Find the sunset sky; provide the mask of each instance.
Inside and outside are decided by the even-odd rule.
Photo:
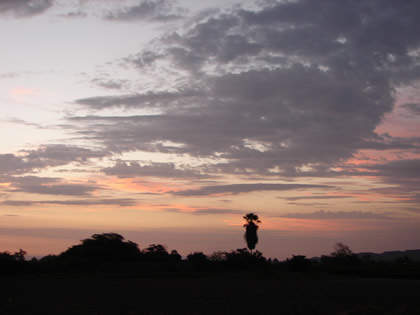
[[[283,259],[296,255],[316,256],[330,253],[337,242],[344,242],[355,252],[420,249],[420,2],[416,0],[306,0],[286,1],[264,0],[249,1],[239,0],[0,0],[0,232],[0,251],[25,249],[30,257],[57,254],[95,233],[116,232],[144,248],[153,243],[160,243],[185,255],[197,250],[209,254],[217,250],[231,250],[245,247],[242,216],[249,212],[257,213],[261,220],[257,249],[267,257]]]

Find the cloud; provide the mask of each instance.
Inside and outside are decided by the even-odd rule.
[[[34,150],[23,150],[19,152],[19,155],[11,154],[0,154],[0,173],[3,175],[18,175],[32,172],[49,167],[61,166],[72,163],[87,163],[89,159],[98,158],[103,158],[106,154],[102,151],[96,151],[76,146],[70,145],[52,144],[42,146]]]
[[[420,78],[419,59],[413,52],[420,48],[420,39],[416,31],[420,17],[420,3],[406,0],[403,5],[390,1],[342,1],[338,7],[333,1],[318,1],[301,0],[284,2],[261,2],[257,9],[232,8],[229,12],[212,11],[194,18],[188,25],[177,31],[170,31],[143,50],[125,59],[127,67],[137,68],[144,75],[160,73],[170,78],[169,83],[148,90],[126,95],[96,96],[75,101],[88,109],[99,112],[105,109],[122,108],[129,110],[153,110],[153,114],[118,116],[93,115],[68,119],[82,135],[114,152],[142,151],[164,153],[179,153],[189,157],[211,160],[207,170],[212,173],[275,176],[316,176],[324,174],[333,175],[330,168],[341,164],[359,150],[418,149],[418,139],[405,139],[376,134],[376,128],[394,107],[394,88]],[[164,144],[173,142],[177,146],[169,146]],[[162,168],[156,168],[157,175]]]
[[[191,214],[198,215],[210,215],[217,214],[215,215],[232,214],[243,214],[243,211],[239,210],[229,209],[209,208],[198,208],[190,211],[186,211],[182,209],[176,208],[165,208],[164,211],[171,212],[175,212]]]
[[[114,166],[102,169],[103,172],[107,175],[111,175],[116,176],[121,178],[136,177],[145,177],[149,176],[156,177],[183,178],[200,178],[204,177],[198,170],[190,168],[178,168],[172,163],[156,163],[144,164],[142,165],[135,161],[128,162],[119,160]]]
[[[309,213],[291,213],[284,215],[275,217],[279,217],[284,218],[307,219],[332,220],[357,220],[361,219],[376,220],[388,220],[392,218],[386,213],[379,213],[356,211],[336,211],[338,212],[319,210],[321,211],[317,211]]]
[[[239,184],[223,185],[205,186],[201,188],[197,189],[183,190],[170,192],[173,194],[179,196],[205,196],[221,194],[236,194],[253,192],[258,191],[279,191],[294,190],[303,189],[330,188],[329,186],[323,185],[296,184],[277,184],[258,183],[254,184]]]
[[[38,129],[45,129],[49,128],[36,123],[32,123],[25,120],[20,119],[16,118],[10,118],[8,119],[4,119],[0,120],[1,121],[2,121],[15,124],[19,124],[21,125],[34,127]]]
[[[370,176],[376,176],[381,179],[384,183],[389,185],[388,187],[374,188],[370,190],[372,191],[381,193],[385,193],[395,198],[401,202],[413,203],[417,205],[420,201],[420,159],[409,159],[405,160],[395,160],[380,164],[362,166],[367,170],[370,171]]]
[[[13,154],[0,154],[0,172],[3,176],[7,174],[17,174],[26,172],[31,170],[32,168],[31,166],[27,165],[27,163],[20,157],[16,156]]]
[[[20,76],[20,73],[12,72],[6,72],[8,73],[4,73],[0,74],[0,78],[5,79],[12,79]]]
[[[390,177],[396,179],[411,179],[420,180],[420,159],[408,159],[404,160],[395,160],[387,162],[388,163],[370,165],[364,167],[370,170],[378,172],[375,175]]]
[[[89,184],[70,183],[66,183],[56,178],[43,177],[31,176],[25,176],[21,177],[15,177],[10,179],[11,183],[11,191],[38,194],[74,196],[83,196],[90,195],[94,191],[100,188],[93,183]]]
[[[12,14],[17,17],[30,17],[44,12],[50,8],[53,4],[53,0],[0,0],[0,14]]]
[[[338,199],[349,198],[349,196],[331,195],[324,195],[320,196],[316,195],[311,195],[309,196],[304,196],[286,197],[280,197],[283,199],[291,201],[304,200],[319,200]]]
[[[160,21],[167,21],[176,20],[182,18],[187,14],[188,10],[177,5],[176,1],[170,0],[142,0],[136,5],[127,7],[113,11],[112,11],[105,15],[106,19],[118,21],[135,21],[139,20]]]
[[[80,10],[76,10],[78,11],[72,11],[65,14],[60,15],[60,17],[67,18],[85,18],[89,15],[88,14]]]
[[[81,147],[72,145],[52,144],[48,145],[42,146],[35,150],[22,150],[21,152],[25,153],[25,159],[32,161],[43,161],[49,166],[64,165],[73,162],[84,163],[93,158],[103,158],[106,154],[102,151],[95,151],[91,149]]]
[[[401,107],[409,111],[411,114],[416,115],[420,115],[420,104],[418,103],[407,103],[402,105],[401,106]]]
[[[174,92],[172,91],[150,91],[146,93],[140,93],[128,95],[91,97],[83,99],[76,100],[76,103],[83,105],[89,108],[98,110],[115,107],[136,108],[147,108],[166,107],[176,105],[176,104],[185,105],[192,101],[204,96],[202,92],[193,90],[187,88],[187,89]]]
[[[115,79],[111,79],[98,77],[93,79],[92,78],[91,82],[96,85],[106,89],[114,89],[119,90],[123,88],[127,84],[128,80]]]
[[[59,205],[82,206],[99,206],[97,205],[106,206],[116,206],[123,207],[134,206],[138,204],[137,200],[129,198],[102,199],[98,199],[86,199],[64,200],[52,200],[44,201],[36,200],[38,201],[24,200],[7,200],[0,203],[8,206],[16,206],[20,207],[22,206],[45,205]]]
[[[243,211],[241,210],[225,209],[211,208],[208,208],[204,209],[198,209],[192,213],[199,215],[208,215],[217,214],[215,215],[224,214],[243,214]]]
[[[420,150],[420,137],[394,137],[387,134],[382,134],[380,135],[376,135],[370,139],[368,139],[361,145],[361,149],[386,150],[404,150],[408,151],[410,150],[414,152]]]
[[[35,76],[53,73],[53,71],[19,71],[17,72],[12,72],[0,73],[0,78],[3,79],[13,79],[23,77],[31,76]],[[31,92],[31,90],[30,89],[26,89],[26,92]],[[12,93],[15,91],[11,90],[11,94]],[[34,92],[33,89],[32,92]]]

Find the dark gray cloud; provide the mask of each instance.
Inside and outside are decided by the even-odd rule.
[[[0,0],[0,14],[12,14],[17,17],[28,17],[43,13],[45,11],[50,8],[53,4],[54,0]]]
[[[11,187],[10,191],[17,192],[21,192],[37,194],[57,195],[74,196],[85,196],[90,195],[94,191],[99,189],[100,187],[93,183],[86,184],[72,183],[68,183],[64,182],[57,178],[42,177],[32,176],[23,176],[21,177],[14,177],[10,179]]]
[[[402,159],[400,160],[393,160],[375,164],[365,165],[358,165],[352,166],[358,169],[354,171],[350,170],[346,174],[357,176],[366,176],[375,177],[388,186],[376,188],[371,188],[369,192],[383,194],[394,200],[391,202],[400,203],[409,203],[418,206],[420,199],[420,159]]]
[[[42,162],[49,166],[53,166],[64,165],[73,162],[80,163],[84,163],[93,158],[103,158],[106,154],[102,151],[97,151],[87,148],[70,145],[54,144],[42,146],[35,150],[23,150],[20,152],[25,153],[25,159],[29,161],[39,161],[42,165]]]
[[[205,96],[202,92],[190,89],[186,89],[175,92],[163,91],[151,91],[141,94],[137,94],[113,96],[102,96],[82,99],[76,100],[76,103],[87,106],[87,107],[98,110],[102,109],[115,107],[136,108],[144,108],[169,107],[176,106],[180,108],[187,106],[192,102],[196,101],[200,98]]]
[[[179,196],[205,196],[223,194],[236,194],[253,192],[258,191],[278,191],[295,190],[304,189],[331,188],[330,186],[322,185],[298,184],[278,184],[258,183],[253,184],[241,184],[221,185],[205,186],[199,189],[195,189],[176,191],[170,193]]]
[[[416,115],[420,115],[420,104],[418,103],[407,103],[400,106],[407,110],[412,114]]]
[[[18,200],[8,200],[0,202],[0,204],[8,206],[13,206],[22,207],[31,206],[37,204],[37,202],[36,201]]]
[[[123,88],[127,84],[128,80],[115,79],[111,79],[107,78],[98,77],[93,79],[92,78],[91,82],[96,85],[106,89],[114,89],[119,90]]]
[[[52,144],[39,147],[35,150],[21,150],[18,155],[14,154],[0,154],[0,173],[3,175],[15,175],[24,174],[30,172],[34,172],[49,167],[61,166],[71,163],[87,163],[89,159],[98,158],[103,158],[106,154],[102,151],[96,151],[89,149],[70,145]]]
[[[309,196],[304,196],[286,197],[280,197],[283,199],[291,201],[306,200],[324,200],[335,199],[352,198],[348,196],[332,195],[320,195],[322,196],[315,195],[311,195]]]
[[[160,21],[167,21],[176,20],[182,18],[187,14],[188,10],[179,6],[176,1],[172,0],[142,0],[136,5],[131,6],[123,8],[110,12],[108,12],[105,16],[106,19],[118,21],[135,21],[139,20]]]
[[[153,163],[141,164],[135,161],[124,161],[118,160],[114,166],[102,169],[103,172],[107,175],[111,175],[116,176],[121,178],[138,177],[146,177],[150,176],[155,177],[186,178],[200,178],[204,177],[198,170],[190,168],[178,168],[172,163]]]
[[[401,159],[399,160],[391,160],[380,163],[364,165],[362,164],[349,166],[349,171],[345,172],[345,174],[353,174],[356,176],[373,176],[388,184],[393,185],[393,187],[388,187],[374,188],[371,190],[380,191],[388,191],[392,190],[409,193],[411,192],[420,190],[420,159]],[[352,170],[353,167],[358,169],[356,170]]]
[[[180,153],[194,157],[211,159],[215,161],[207,171],[214,173],[222,173],[275,176],[318,176],[322,174],[334,175],[330,168],[340,164],[361,149],[387,150],[392,149],[419,150],[419,138],[406,139],[376,134],[375,129],[394,107],[395,88],[420,78],[420,59],[416,53],[420,48],[420,2],[408,0],[402,4],[389,0],[350,1],[314,0],[260,2],[259,8],[251,11],[237,6],[226,12],[212,11],[202,15],[178,32],[170,32],[136,55],[127,58],[127,65],[138,68],[141,72],[170,70],[167,75],[175,76],[173,85],[130,95],[102,96],[77,100],[79,104],[94,110],[116,107],[131,109],[155,109],[155,115],[147,115],[102,117],[98,115],[70,118],[83,136],[98,142],[112,152],[142,151]]]
[[[377,176],[381,176],[393,178],[397,180],[405,179],[410,180],[412,179],[420,181],[420,159],[409,159],[405,160],[396,160],[390,161],[386,163],[364,166],[369,170],[377,172],[375,175]]]
[[[420,137],[394,137],[389,135],[385,133],[386,134],[376,135],[368,139],[367,139],[360,145],[360,149],[386,150],[405,150],[420,151]]]
[[[98,199],[85,199],[63,200],[48,200],[44,201],[36,200],[38,201],[30,200],[7,200],[0,203],[1,204],[9,206],[16,206],[20,207],[24,206],[43,205],[59,205],[82,206],[95,206],[99,205],[110,206],[116,206],[123,207],[134,206],[138,204],[138,200],[133,199],[129,198],[102,199]]]
[[[386,213],[379,213],[360,211],[336,211],[338,212],[319,210],[321,211],[317,211],[309,213],[291,213],[281,216],[275,216],[285,218],[308,219],[333,220],[347,220],[347,219],[351,220],[356,219],[356,220],[360,219],[379,220],[386,220],[393,219]]]
[[[13,154],[0,154],[0,174],[4,175],[9,174],[15,174],[24,173],[32,170],[32,167],[25,162],[22,158]]]

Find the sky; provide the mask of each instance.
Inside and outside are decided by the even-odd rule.
[[[222,0],[0,0],[0,181],[0,251],[25,249],[30,257],[57,254],[95,233],[116,232],[144,248],[153,243],[160,243],[185,255],[198,250],[208,254],[245,247],[242,215],[254,211],[261,219],[258,248],[266,257],[282,259],[296,255],[317,256],[331,253],[336,242],[344,242],[355,252],[420,249],[420,46],[420,2],[416,0],[303,0],[287,1],[265,0],[248,1]]]

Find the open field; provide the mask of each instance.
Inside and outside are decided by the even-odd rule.
[[[420,314],[420,300],[418,296],[420,289],[420,280],[384,279],[367,279],[322,275],[305,275],[288,273],[283,276],[275,275],[203,275],[199,277],[187,276],[164,276],[148,277],[124,274],[34,274],[1,276],[0,303],[0,314],[5,315],[32,314],[84,314],[88,315],[131,314],[292,314]]]

